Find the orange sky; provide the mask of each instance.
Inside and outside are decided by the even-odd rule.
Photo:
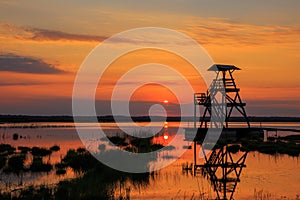
[[[72,114],[70,109],[73,85],[76,73],[84,59],[94,47],[113,34],[132,28],[154,26],[170,28],[186,34],[198,41],[206,50],[216,63],[233,64],[243,69],[235,73],[237,82],[241,88],[241,96],[248,104],[248,112],[253,115],[299,116],[300,110],[300,84],[299,80],[300,48],[300,37],[299,14],[293,10],[299,6],[299,1],[289,0],[278,4],[262,2],[231,1],[226,5],[220,2],[224,9],[214,1],[209,2],[189,0],[184,3],[179,0],[153,3],[132,1],[126,3],[119,1],[109,3],[104,1],[91,1],[88,5],[76,0],[72,5],[63,2],[50,3],[31,1],[26,2],[2,1],[0,5],[0,77],[0,114]],[[206,91],[201,78],[178,57],[169,55],[165,52],[144,51],[135,53],[119,60],[113,64],[102,79],[106,84],[105,93],[97,92],[97,100],[107,100],[115,82],[126,68],[141,64],[157,62],[172,66],[186,76],[195,90]],[[154,86],[144,88],[145,92],[153,95],[143,95],[142,89],[136,93],[133,99],[140,101],[161,101],[168,98],[173,101],[174,97],[167,96],[165,90]],[[168,82],[172,79],[165,74],[161,74]],[[185,103],[192,103],[192,97],[187,99]],[[246,6],[248,11],[239,11]],[[263,10],[262,6],[268,6],[268,10]]]

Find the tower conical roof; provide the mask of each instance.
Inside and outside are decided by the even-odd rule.
[[[209,71],[220,71],[235,70],[241,70],[241,69],[233,65],[217,64],[215,64],[211,66],[208,70]]]

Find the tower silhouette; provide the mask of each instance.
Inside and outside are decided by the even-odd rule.
[[[200,118],[200,128],[202,128],[206,118],[209,114],[211,117],[212,109],[212,105],[214,101],[218,91],[223,90],[225,93],[225,97],[224,102],[226,107],[225,118],[225,127],[228,128],[228,123],[230,120],[231,115],[234,109],[240,113],[247,124],[248,128],[250,128],[249,120],[245,110],[246,103],[243,102],[239,94],[240,90],[237,86],[234,78],[233,77],[233,72],[237,70],[242,70],[234,65],[215,64],[207,70],[216,72],[216,78],[212,82],[209,88],[206,93],[194,93],[194,101],[195,111],[197,106],[201,106],[201,105],[205,107],[202,118]]]

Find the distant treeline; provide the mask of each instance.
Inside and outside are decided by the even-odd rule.
[[[19,115],[0,115],[0,123],[18,123],[41,122],[74,122],[73,116],[41,116]],[[115,120],[125,122],[132,120],[135,122],[141,122],[160,121],[165,121],[165,117],[155,116],[150,118],[149,116],[136,116],[132,117],[124,116],[115,116],[117,117],[109,116],[98,116],[97,118],[99,122],[115,122]],[[248,118],[252,122],[300,122],[300,117],[254,117],[252,116]],[[172,117],[167,117],[167,121],[171,122],[188,121],[192,121],[195,119],[192,117],[186,117],[170,116]],[[93,122],[95,121],[93,117],[85,116],[76,117],[76,121],[87,122]],[[230,120],[232,122],[243,122],[245,118],[239,117],[231,117]],[[209,118],[205,118],[205,121],[209,121]]]

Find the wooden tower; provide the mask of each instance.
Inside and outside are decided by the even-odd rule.
[[[225,100],[226,105],[225,122],[225,127],[228,128],[228,123],[231,115],[234,109],[238,111],[242,116],[247,124],[248,128],[250,128],[249,120],[244,107],[247,105],[243,103],[239,94],[240,90],[237,86],[233,77],[233,72],[241,69],[233,65],[215,64],[207,70],[216,72],[216,78],[214,79],[206,93],[194,93],[194,102],[195,110],[194,114],[196,114],[196,106],[204,106],[204,112],[202,118],[200,118],[200,128],[202,128],[204,124],[206,118],[208,114],[211,116],[212,103],[214,100],[216,93],[217,92],[213,92],[218,90],[223,89],[226,95]],[[196,120],[196,115],[195,118]]]
[[[250,128],[249,120],[245,110],[246,105],[242,100],[239,93],[241,89],[237,87],[233,74],[235,70],[241,70],[237,66],[231,65],[216,64],[211,67],[208,70],[216,73],[216,77],[212,82],[206,93],[194,93],[194,128],[200,133],[206,132],[208,128],[206,123],[208,117],[212,118],[212,115],[217,115],[215,119],[220,122],[223,129],[222,133],[226,136],[230,118],[235,109],[243,118],[246,123],[248,128]],[[239,156],[233,156],[230,147],[229,142],[226,138],[222,147],[213,149],[209,157],[207,157],[202,143],[202,148],[205,161],[204,165],[197,165],[196,160],[196,145],[199,141],[196,137],[194,140],[194,174],[196,174],[198,168],[200,167],[203,175],[209,179],[217,195],[217,200],[232,200],[237,185],[240,180],[240,177],[242,170],[245,166],[245,161],[247,156],[247,152],[240,152]],[[197,129],[196,122],[196,109],[201,106],[205,107],[204,108],[203,116],[200,119],[200,128]],[[221,103],[217,99],[217,95],[222,92]],[[213,128],[213,123],[215,123],[213,119],[211,119],[210,127]],[[215,127],[219,127],[216,123]],[[215,106],[217,105],[223,105],[221,106]],[[204,137],[207,134],[203,134]],[[239,157],[236,159],[233,157]]]

